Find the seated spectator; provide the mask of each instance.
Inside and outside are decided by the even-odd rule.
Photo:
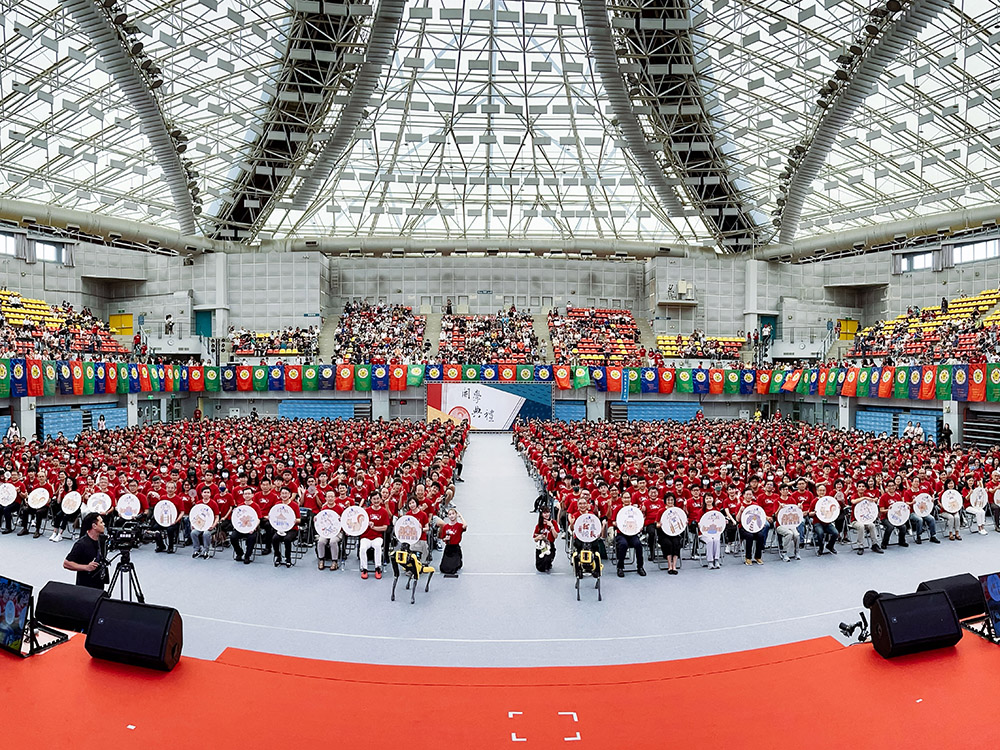
[[[337,363],[357,363],[408,364],[426,361],[425,351],[430,346],[423,341],[425,318],[414,315],[411,308],[403,305],[373,305],[366,301],[352,301],[345,305],[344,314],[335,332],[333,360]]]
[[[530,314],[517,312],[513,306],[507,310],[501,310],[495,315],[459,316],[445,315],[442,320],[438,356],[441,363],[517,363],[537,361],[539,356],[539,343],[533,328],[533,319]]]

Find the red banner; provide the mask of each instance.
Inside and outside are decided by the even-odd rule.
[[[285,365],[285,391],[302,392],[302,365]]]
[[[555,366],[554,375],[556,384],[559,389],[564,390],[571,388],[571,371],[569,367],[564,365]]]
[[[757,370],[757,387],[756,389],[758,394],[768,394],[769,392],[772,370]]]
[[[200,392],[204,390],[204,374],[203,367],[199,365],[197,366],[192,365],[188,367],[188,390],[191,392]]]
[[[117,380],[118,376],[117,369],[117,365],[113,363],[106,363],[105,393],[117,393]],[[172,368],[167,367],[167,382],[172,384]],[[171,387],[165,390],[171,390]]]
[[[891,398],[894,386],[895,368],[892,366],[883,366],[877,392],[878,397],[883,398]]]
[[[794,371],[789,375],[786,378],[784,382],[781,386],[781,390],[788,392],[794,391],[802,377],[802,370],[800,369]]]
[[[849,368],[842,388],[841,395],[852,396],[857,396],[857,387],[860,370],[857,366]]]
[[[73,391],[74,395],[83,395],[84,389],[84,378],[83,363],[77,359],[70,362],[71,375]]]
[[[251,366],[241,365],[237,367],[237,391],[251,391],[253,388],[253,374]],[[168,367],[166,371],[170,371]]]
[[[674,391],[675,383],[675,370],[672,368],[659,368],[659,393],[671,393]]]
[[[148,392],[152,390],[152,386],[149,371],[149,367],[145,364],[140,364],[139,369],[140,389],[144,392]]]
[[[348,391],[353,390],[354,376],[354,366],[350,364],[342,364],[337,366],[337,371],[335,383],[336,390],[341,391]]]
[[[443,366],[443,378],[445,381],[454,382],[462,380],[462,367],[457,364],[449,364]]]
[[[390,369],[390,375],[389,388],[393,391],[401,391],[406,389],[407,385],[407,367],[400,365],[393,365]]]
[[[44,388],[43,365],[41,361],[36,359],[28,359],[26,363],[27,367],[27,392],[28,396],[44,396]]]
[[[710,368],[709,373],[709,394],[719,394],[723,393],[724,387],[724,375],[723,370],[716,368]]]
[[[922,368],[922,379],[919,394],[920,400],[929,400],[935,398],[936,382],[936,365],[929,365]]]
[[[606,367],[605,369],[606,373],[607,391],[612,392],[621,392],[622,386],[622,367]]]
[[[984,402],[986,398],[986,364],[981,363],[977,364],[969,364],[969,380],[968,401]]]

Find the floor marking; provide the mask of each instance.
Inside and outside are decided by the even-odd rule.
[[[578,741],[582,739],[579,731],[577,731],[575,736],[571,737],[563,737],[564,741]]]
[[[292,628],[187,614],[183,617],[208,622],[304,634],[381,641],[494,644],[503,644],[536,643],[540,644],[559,643],[642,641],[733,631],[767,626],[841,614],[850,611],[856,611],[856,606],[841,609],[773,620],[698,630],[639,635],[611,636],[597,636],[562,638],[481,638],[404,637],[398,636],[346,633],[311,629]]]
[[[558,715],[565,716],[572,716],[572,721],[574,722],[578,722],[578,718],[576,712],[558,712]]]
[[[526,742],[528,738],[519,738],[516,734],[516,732],[511,732],[511,742]],[[516,716],[522,715],[524,712],[516,711],[508,711],[508,718],[510,719]]]

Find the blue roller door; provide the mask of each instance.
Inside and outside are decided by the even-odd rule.
[[[628,402],[628,419],[632,421],[668,421],[685,422],[693,419],[702,406],[697,402]]]
[[[354,417],[355,400],[285,400],[279,403],[278,416],[283,419],[350,419]]]
[[[572,421],[584,421],[586,418],[586,402],[582,400],[554,400],[553,405],[553,415],[554,419],[567,422]]]

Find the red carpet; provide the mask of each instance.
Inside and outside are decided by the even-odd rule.
[[[1000,737],[989,707],[1000,671],[1000,649],[967,633],[958,647],[885,662],[868,645],[844,648],[830,637],[741,653],[670,662],[583,668],[441,668],[363,665],[302,659],[229,649],[215,662],[186,658],[169,675],[90,659],[81,635],[45,654],[23,661],[0,653],[3,748],[136,748],[151,750],[204,747],[285,748],[296,746],[443,748],[520,747],[522,737],[530,747],[608,747],[657,748],[675,746],[772,747],[784,736],[796,748],[943,748],[985,739],[992,748]]]

